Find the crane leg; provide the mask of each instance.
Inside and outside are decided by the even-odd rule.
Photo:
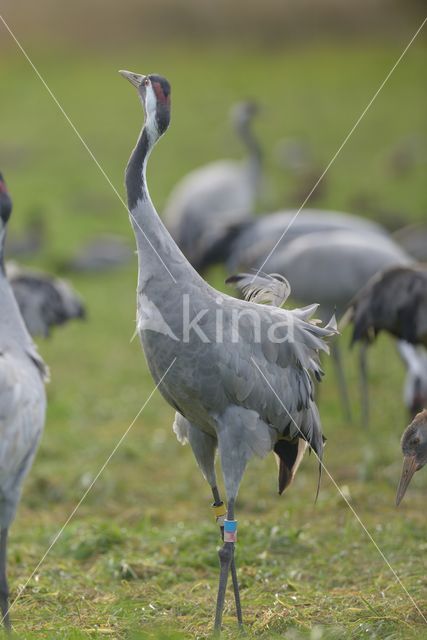
[[[367,345],[363,342],[360,346],[359,359],[360,395],[361,401],[362,423],[365,427],[369,426],[370,413],[369,400],[368,378],[367,357]]]
[[[237,573],[234,555],[233,553],[230,566],[236,610],[236,616],[238,621],[239,627],[243,628],[243,622],[241,604]],[[212,487],[212,491],[214,500],[213,507],[215,509],[221,509],[215,513],[224,514],[222,515],[217,515],[216,519],[219,526],[222,541],[224,541],[224,516],[226,512],[225,506],[220,497],[217,487]]]
[[[8,529],[3,527],[0,532],[0,606],[2,617],[2,621],[7,632],[11,632],[11,626],[9,612],[9,592],[6,572],[7,556],[7,545]]]
[[[340,396],[343,407],[345,419],[350,423],[352,420],[352,415],[346,380],[342,360],[341,351],[337,342],[333,341],[331,345],[331,354],[333,361],[337,378]]]
[[[234,560],[234,541],[227,541],[227,538],[219,551],[220,569],[220,575],[217,600],[215,617],[214,630],[216,634],[220,634],[224,606],[226,589],[230,570],[232,575],[233,585],[236,604],[236,609],[239,625],[243,625],[241,608],[239,588],[237,580],[237,575]],[[227,521],[234,522],[234,499],[231,497],[227,511]]]

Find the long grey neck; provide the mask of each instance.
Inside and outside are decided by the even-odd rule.
[[[147,161],[152,149],[158,138],[152,126],[146,124],[141,133],[135,148],[132,153],[126,169],[126,184],[130,217],[136,240],[138,256],[139,272],[139,290],[143,289],[150,280],[168,279],[169,284],[196,278],[201,279],[181,252],[160,219],[151,200],[147,187],[146,174]]]
[[[249,153],[248,162],[250,177],[250,179],[255,189],[257,188],[261,175],[262,155],[261,148],[251,129],[251,121],[239,124],[238,132]]]

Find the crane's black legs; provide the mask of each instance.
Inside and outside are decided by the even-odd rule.
[[[232,579],[236,610],[236,616],[240,627],[243,627],[243,622],[241,604],[237,573],[235,562],[234,552],[231,559],[230,568]],[[217,512],[223,514],[216,517],[217,521],[220,528],[221,538],[224,542],[224,517],[226,513],[225,507],[218,491],[217,487],[212,487],[212,491],[214,500],[213,506],[215,510],[223,506],[223,510]]]
[[[360,345],[359,358],[359,377],[362,417],[362,422],[363,426],[368,427],[369,425],[370,412],[369,401],[368,376],[367,359],[367,344],[362,342]]]
[[[352,422],[352,417],[350,401],[348,391],[342,360],[341,351],[339,346],[336,341],[332,341],[331,348],[331,354],[335,369],[341,401],[343,405],[344,415],[345,419],[349,422]]]
[[[243,624],[240,595],[234,556],[234,541],[227,541],[227,537],[234,537],[226,534],[226,538],[222,547],[219,551],[220,569],[220,575],[215,617],[214,629],[216,633],[220,633],[222,620],[225,599],[225,595],[228,579],[228,574],[231,571],[236,608],[236,615],[240,628]],[[234,499],[230,499],[227,511],[227,516],[226,527],[228,522],[234,522]],[[224,540],[224,525],[220,530]],[[219,498],[218,491],[216,496]],[[215,492],[214,499],[216,500]]]
[[[11,626],[9,612],[9,592],[6,572],[7,554],[7,545],[8,529],[3,527],[0,532],[0,606],[2,619],[6,631],[11,631]]]

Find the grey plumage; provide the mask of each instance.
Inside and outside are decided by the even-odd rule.
[[[417,261],[422,262],[427,262],[427,223],[416,223],[414,224],[408,225],[396,231],[393,235],[394,240],[410,255]]]
[[[305,219],[303,211],[296,219],[277,248],[269,255],[277,239],[277,223],[273,217],[266,227],[276,230],[267,232],[268,245],[260,240],[251,247],[247,238],[247,246],[240,244],[241,250],[233,254],[236,261],[245,263],[243,267],[279,273],[286,277],[291,286],[293,300],[306,304],[314,300],[320,303],[319,314],[324,321],[334,312],[339,317],[343,314],[349,302],[373,275],[382,269],[400,264],[410,264],[412,260],[380,227],[358,218],[335,213],[316,216],[312,211]],[[351,418],[351,413],[346,382],[338,342],[332,345],[332,354],[337,373],[340,392],[347,419]],[[360,365],[361,379],[361,393],[364,423],[368,421],[368,408],[365,353],[362,348]],[[288,234],[294,233],[294,238],[288,242]],[[282,233],[287,228],[282,224]],[[282,218],[287,221],[288,214]],[[335,228],[341,224],[343,228]]]
[[[314,233],[337,231],[347,231],[374,234],[386,236],[386,231],[379,225],[366,219],[346,213],[313,209],[305,209],[300,212],[291,209],[260,216],[241,229],[230,246],[227,262],[227,269],[231,274],[238,270],[247,270],[260,267],[273,248],[277,245],[274,252],[281,253],[294,239]]]
[[[373,276],[351,302],[342,323],[351,322],[353,325],[352,344],[359,342],[369,344],[373,342],[381,331],[385,331],[398,339],[397,348],[407,370],[404,391],[404,401],[412,417],[419,412],[427,402],[427,329],[427,269],[421,265],[406,265],[388,269]]]
[[[13,519],[18,505],[23,481],[32,463],[43,428],[45,419],[46,400],[44,385],[48,375],[48,371],[27,330],[21,316],[10,285],[5,275],[3,262],[4,242],[11,204],[3,179],[0,174],[0,263],[2,267],[0,274],[0,302],[1,306],[0,321],[0,531],[0,607],[6,628],[10,628],[8,609],[8,590],[6,574],[6,546],[8,530]]]
[[[149,368],[163,396],[177,411],[174,429],[181,441],[188,441],[217,501],[218,493],[214,468],[215,451],[218,447],[228,500],[227,518],[234,521],[234,503],[246,464],[253,455],[267,455],[283,437],[292,448],[302,439],[322,458],[323,444],[319,416],[314,401],[311,374],[320,376],[319,351],[328,351],[325,339],[337,332],[333,324],[323,327],[310,322],[318,306],[290,311],[234,299],[213,289],[198,275],[178,248],[157,215],[146,188],[146,162],[151,149],[162,133],[157,123],[158,108],[169,106],[170,84],[158,76],[141,76],[128,72],[121,72],[137,89],[144,107],[146,122],[127,167],[126,180],[130,213],[138,250],[137,327]],[[220,553],[221,571],[215,625],[218,630],[221,625],[223,602],[228,572],[231,567],[239,621],[240,608],[233,556],[234,543],[226,541]]]
[[[52,327],[61,325],[73,319],[84,319],[86,312],[82,299],[66,281],[32,269],[24,268],[13,263],[6,263],[6,272],[21,313],[29,333],[33,336],[49,337]]]
[[[361,290],[349,305],[348,320],[353,323],[352,343],[362,340],[372,342],[380,331],[385,331],[404,341],[414,344],[421,344],[427,347],[427,268],[420,265],[410,265],[390,268],[375,275]]]
[[[244,101],[233,109],[233,118],[236,130],[250,153],[245,162],[226,160],[214,162],[193,171],[185,176],[173,189],[163,210],[163,218],[175,241],[193,266],[199,271],[205,269],[210,263],[223,258],[224,245],[233,234],[233,228],[238,224],[250,218],[254,211],[260,184],[261,166],[261,154],[259,146],[251,131],[251,123],[257,112],[256,104]]]

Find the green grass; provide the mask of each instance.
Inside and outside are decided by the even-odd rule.
[[[210,491],[197,469],[189,449],[180,447],[171,431],[173,412],[156,393],[11,612],[18,638],[206,638],[211,632],[218,569],[217,558],[218,535],[210,511]],[[132,50],[100,56],[95,52],[30,52],[50,86],[122,195],[123,169],[141,123],[141,110],[133,91],[117,74],[116,69],[157,70],[170,78],[173,86],[173,119],[170,131],[153,154],[149,171],[150,191],[160,210],[175,181],[193,167],[216,158],[242,154],[225,120],[229,104],[243,96],[256,96],[265,106],[256,128],[262,138],[271,190],[267,199],[274,208],[285,205],[293,182],[273,165],[273,144],[282,136],[306,136],[312,143],[319,166],[325,166],[400,53],[399,46],[362,45],[265,52],[228,49]],[[238,501],[239,536],[237,559],[248,637],[297,639],[362,638],[394,640],[427,637],[426,627],[412,603],[326,475],[315,506],[316,460],[307,457],[291,490],[280,499],[276,493],[276,471],[273,459],[252,462],[245,476]],[[136,263],[114,273],[72,278],[89,307],[89,320],[60,330],[40,348],[52,371],[46,432],[10,538],[10,580],[14,598],[154,387],[137,341],[129,342],[134,331]],[[22,229],[36,208],[43,212],[48,228],[48,244],[34,263],[49,269],[96,232],[115,232],[131,238],[126,212],[27,63],[13,52],[0,60],[2,87],[0,160],[14,198],[13,232]],[[370,431],[342,420],[334,377],[328,364],[319,404],[327,438],[326,465],[423,612],[427,614],[425,507],[426,473],[418,473],[400,510],[393,507],[400,466],[399,436],[407,421],[401,399],[402,369],[391,341],[383,337],[371,352],[372,425]],[[389,174],[387,156],[401,136],[425,134],[424,50],[416,46],[411,49],[328,174],[322,206],[345,210],[357,195],[371,194],[386,209],[403,213],[409,221],[421,219],[426,213],[425,165],[398,179]],[[345,353],[353,403],[357,409],[356,353]],[[232,599],[228,594],[224,638],[235,637]],[[221,287],[223,273],[217,269],[211,277]]]

